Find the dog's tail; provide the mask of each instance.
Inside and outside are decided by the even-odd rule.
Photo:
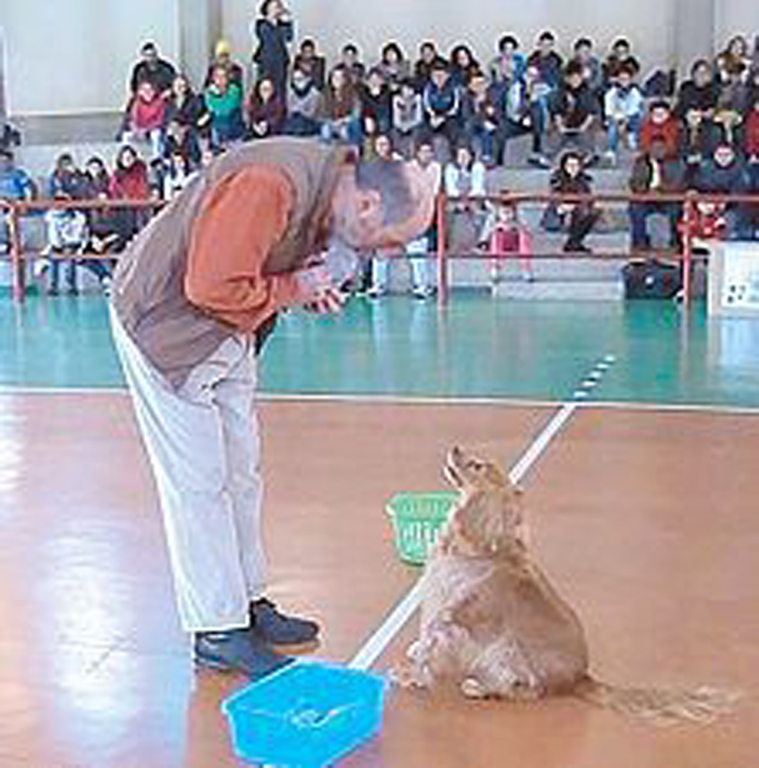
[[[701,687],[691,690],[673,689],[669,690],[615,687],[587,676],[575,688],[574,695],[582,700],[603,708],[659,726],[663,726],[686,722],[705,724],[711,723],[720,716],[732,712],[741,696],[739,693],[720,690],[708,687]]]

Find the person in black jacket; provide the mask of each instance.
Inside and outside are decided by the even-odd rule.
[[[164,155],[167,158],[180,153],[191,167],[200,166],[202,152],[201,139],[208,141],[210,137],[210,127],[211,117],[206,108],[203,98],[199,95],[194,93],[187,78],[181,74],[175,78],[167,105],[166,123],[167,127]]]
[[[547,230],[567,229],[568,237],[563,247],[564,252],[577,253],[590,253],[591,249],[583,243],[601,214],[591,201],[573,201],[569,200],[550,204],[544,215],[543,225]],[[572,195],[583,195],[592,193],[592,178],[584,169],[584,159],[582,154],[576,151],[567,151],[562,156],[557,169],[550,179],[551,192],[555,194]]]
[[[316,43],[312,38],[307,38],[301,41],[298,54],[295,57],[293,64],[293,69],[297,69],[306,74],[315,87],[320,91],[324,89],[326,81],[326,61],[325,57],[318,54]]]
[[[731,195],[748,194],[750,187],[750,180],[745,164],[734,148],[729,143],[722,143],[716,147],[711,157],[704,162],[695,178],[695,186],[698,191],[706,194]],[[748,222],[749,207],[744,203],[727,203],[724,208],[724,214],[726,225],[726,235],[728,239],[752,239]]]
[[[140,84],[146,81],[150,82],[159,94],[167,95],[171,88],[176,74],[176,69],[171,63],[159,57],[157,46],[154,42],[148,41],[141,48],[141,59],[133,68],[130,80],[131,93],[136,94]]]
[[[386,82],[382,69],[375,67],[369,71],[365,83],[361,84],[359,88],[363,132],[365,137],[372,140],[377,135],[389,133],[392,125],[392,93]]]
[[[591,158],[595,158],[594,136],[599,110],[599,104],[597,96],[585,78],[583,65],[577,61],[571,61],[566,68],[563,82],[551,103],[551,111],[554,125],[559,137],[558,153],[572,145]]]
[[[255,35],[258,42],[258,47],[252,60],[258,65],[258,79],[269,77],[274,83],[277,94],[283,97],[286,93],[289,62],[288,44],[292,42],[294,34],[293,22],[287,9],[281,0],[263,0],[260,11],[260,17],[255,24]]]

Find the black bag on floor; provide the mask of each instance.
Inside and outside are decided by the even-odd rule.
[[[630,261],[622,270],[625,289],[625,299],[670,299],[675,297],[682,287],[681,272],[680,268],[676,265],[665,263],[656,259]]]

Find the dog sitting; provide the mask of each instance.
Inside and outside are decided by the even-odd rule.
[[[518,701],[536,700],[551,695],[571,695],[613,710],[663,724],[681,720],[704,722],[732,709],[736,696],[704,687],[691,692],[617,688],[600,682],[589,675],[589,655],[584,630],[576,613],[557,592],[530,556],[527,529],[523,514],[522,493],[496,465],[468,455],[456,447],[448,454],[444,474],[461,495],[440,537],[424,573],[420,638],[409,648],[407,664],[394,675],[402,686],[429,689],[444,681],[453,682],[469,699],[500,698]]]

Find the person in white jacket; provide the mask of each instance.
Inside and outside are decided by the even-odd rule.
[[[636,151],[638,147],[639,133],[643,118],[644,106],[644,97],[640,88],[634,81],[633,71],[624,67],[619,70],[616,83],[607,92],[605,96],[605,113],[608,124],[608,150],[606,154],[607,158],[613,165],[616,161],[618,148],[621,134],[626,133],[628,145],[632,151]]]
[[[437,245],[437,223],[434,218],[425,232],[406,245],[406,254],[410,259],[412,292],[415,298],[422,300],[430,298],[435,292],[435,260]],[[437,195],[440,189],[442,180],[442,166],[435,159],[434,147],[431,139],[425,138],[418,141],[414,158],[409,162],[427,182]],[[370,298],[379,298],[387,292],[389,277],[390,260],[386,257],[372,259],[372,285],[368,294]]]

